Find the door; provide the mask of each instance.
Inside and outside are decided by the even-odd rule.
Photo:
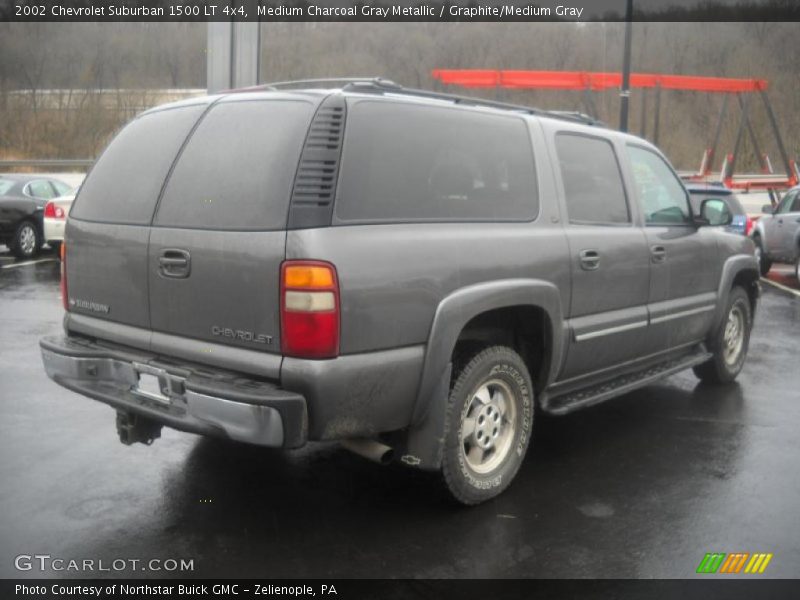
[[[255,100],[246,96],[231,96],[216,103],[204,116],[181,153],[167,183],[154,220],[150,240],[148,268],[153,345],[155,350],[170,349],[174,343],[188,344],[186,338],[280,354],[279,284],[281,263],[284,259],[289,201],[301,151],[316,104],[305,100]]]
[[[719,233],[710,227],[701,228],[694,225],[688,194],[676,173],[661,155],[648,147],[628,144],[626,148],[635,194],[644,222],[651,267],[648,306],[652,341],[664,351],[693,343],[705,338],[716,306],[718,284],[721,274],[716,239]]]
[[[567,357],[560,379],[566,380],[596,372],[640,356],[647,344],[647,304],[649,289],[649,254],[642,229],[634,225],[615,150],[609,141],[603,138],[562,132],[555,136],[555,149],[560,169],[564,206],[567,218],[566,232],[569,246],[572,284],[569,320],[570,340]]]
[[[797,191],[793,190],[786,193],[772,215],[766,215],[762,216],[762,225],[766,240],[766,249],[769,256],[773,259],[781,258],[782,254],[783,228],[784,220],[798,195]]]
[[[800,229],[800,193],[795,191],[790,201],[781,205],[786,211],[776,215],[777,239],[777,246],[776,255],[788,262],[794,262],[798,251],[798,232]]]
[[[148,113],[136,119],[122,130],[100,157],[85,180],[76,198],[66,226],[67,256],[66,263],[70,309],[75,330],[83,323],[85,332],[95,322],[79,318],[83,316],[120,323],[138,329],[125,329],[131,334],[127,339],[116,338],[122,344],[149,348],[150,323],[147,268],[147,254],[150,225],[158,197],[168,172],[181,146],[204,109],[203,104]],[[109,338],[121,328],[108,328],[99,335]]]

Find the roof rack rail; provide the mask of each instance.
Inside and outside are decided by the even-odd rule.
[[[230,91],[235,92],[267,91],[325,84],[335,84],[341,86],[341,90],[368,93],[395,94],[408,96],[442,100],[464,105],[485,107],[559,119],[591,125],[607,126],[603,122],[583,113],[564,111],[549,111],[528,106],[448,93],[404,87],[391,80],[381,77],[332,77],[274,82]]]
[[[386,80],[380,80],[376,82],[360,80],[346,85],[341,89],[348,91],[357,91],[377,93],[387,93],[442,100],[470,106],[479,106],[559,119],[591,125],[606,126],[603,122],[583,113],[566,111],[549,111],[528,106],[454,94],[403,87]]]
[[[344,87],[351,85],[379,86],[385,88],[398,88],[402,87],[388,79],[380,77],[333,77],[329,78],[320,78],[280,81],[267,83],[228,91],[233,92],[243,92],[266,91],[308,86],[320,86],[324,84],[335,84]]]

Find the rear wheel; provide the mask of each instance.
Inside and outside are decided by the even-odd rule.
[[[752,325],[752,317],[749,297],[743,288],[735,285],[730,292],[724,318],[720,327],[709,344],[714,356],[708,361],[694,368],[695,375],[703,381],[713,383],[728,383],[735,379],[743,367],[749,346],[750,333]]]
[[[33,222],[29,221],[24,221],[17,227],[12,244],[12,251],[17,258],[24,259],[29,259],[35,257],[38,253],[42,243],[41,235]]]
[[[772,265],[772,261],[767,256],[764,250],[762,241],[760,236],[755,236],[753,240],[755,245],[755,256],[758,262],[760,273],[763,277],[768,273]]]
[[[514,350],[501,346],[492,346],[472,355],[457,373],[450,392],[443,458],[442,475],[446,486],[452,496],[461,504],[474,505],[497,496],[510,484],[521,465],[530,440],[534,408],[530,376],[524,362]]]

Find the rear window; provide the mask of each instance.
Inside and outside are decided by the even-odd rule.
[[[281,229],[285,227],[291,190],[302,147],[313,113],[313,103],[301,101],[266,100],[262,101],[236,101],[219,103],[213,107],[198,126],[183,151],[167,184],[154,224],[169,227],[227,230],[258,230]]]
[[[496,220],[515,221],[532,220],[538,213],[538,198],[533,155],[527,127],[523,119],[510,116],[498,116],[442,107],[419,106],[397,103],[361,101],[352,105],[347,120],[340,179],[336,203],[336,214],[339,220],[351,222],[464,221]]]
[[[133,121],[121,131],[102,154],[82,185],[74,206],[70,214],[71,218],[122,224],[149,224],[163,183],[179,149],[206,106],[196,105],[146,114]]]
[[[51,183],[55,188],[57,192],[60,196],[66,195],[70,193],[72,189],[70,186],[62,182],[55,180],[51,180]]]

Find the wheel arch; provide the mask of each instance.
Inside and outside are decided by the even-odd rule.
[[[563,357],[565,336],[560,293],[553,283],[534,279],[508,279],[471,285],[455,291],[441,301],[435,313],[427,342],[422,374],[406,444],[406,454],[401,460],[419,467],[434,469],[440,466],[446,407],[452,371],[452,357],[459,340],[481,339],[481,331],[486,325],[490,329],[503,319],[512,319],[515,324],[526,315],[539,320],[540,329],[532,329],[546,334],[548,346],[536,366],[534,389],[542,389],[554,379]]]
[[[716,331],[722,322],[727,304],[730,292],[734,286],[740,286],[744,288],[750,300],[751,312],[754,317],[759,293],[758,281],[760,277],[759,266],[754,256],[746,254],[740,254],[729,257],[723,265],[719,287],[717,305],[712,323],[711,332]]]

